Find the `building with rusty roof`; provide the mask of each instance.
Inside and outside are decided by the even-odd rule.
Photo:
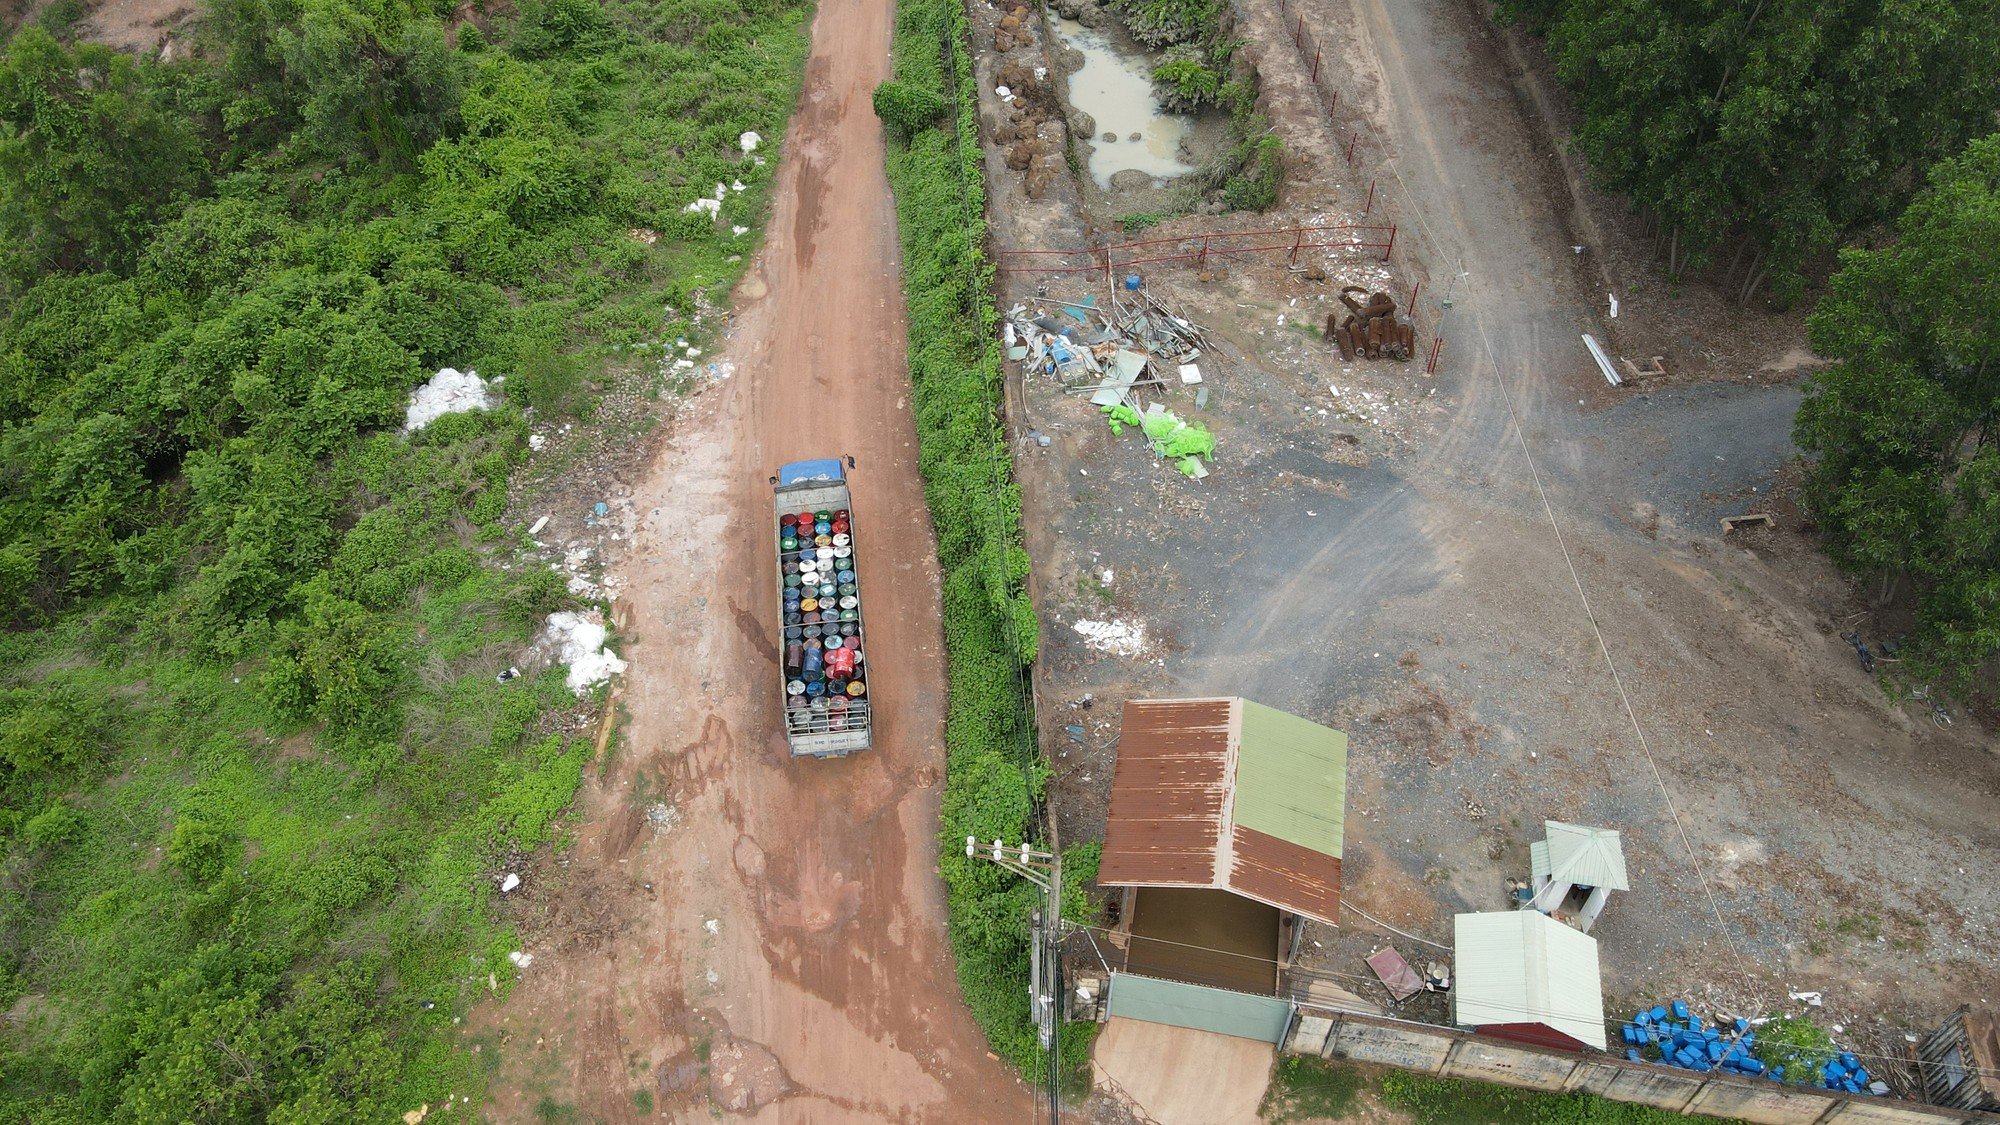
[[[1304,919],[1339,924],[1348,738],[1343,733],[1245,699],[1128,700],[1124,708],[1098,883],[1124,889],[1118,934],[1124,941],[1127,971],[1246,992],[1274,995]]]

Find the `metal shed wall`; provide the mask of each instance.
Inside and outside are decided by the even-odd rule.
[[[1283,1037],[1290,1019],[1291,1006],[1289,1001],[1114,971],[1107,1000],[1109,1015],[1194,1029],[1277,1044]]]

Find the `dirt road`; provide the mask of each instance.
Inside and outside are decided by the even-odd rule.
[[[472,1032],[502,1055],[489,1106],[496,1120],[525,1121],[567,1105],[602,1120],[709,1119],[717,1109],[759,1121],[1018,1121],[1029,1113],[1028,1091],[993,1057],[961,1004],[947,945],[935,836],[942,766],[943,660],[934,540],[921,489],[903,360],[904,328],[893,215],[871,89],[887,76],[892,0],[828,0],[818,11],[803,93],[786,142],[765,252],[739,288],[732,378],[706,388],[679,420],[632,499],[639,521],[616,611],[631,666],[622,701],[631,716],[622,749],[586,784],[578,843],[552,878],[580,900],[576,914],[610,908],[602,939],[553,928],[516,991]],[[776,724],[768,478],[783,461],[841,454],[855,456],[854,489],[878,723],[875,749],[847,761],[791,762]]]

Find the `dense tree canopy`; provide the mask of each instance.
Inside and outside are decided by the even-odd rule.
[[[1961,157],[1938,165],[1931,185],[1899,219],[1897,244],[1884,250],[1850,250],[1810,323],[1812,347],[1837,363],[1812,380],[1796,426],[1799,445],[1815,455],[1806,496],[1838,562],[1858,575],[1907,576],[1916,585],[1918,631],[1907,659],[1920,674],[1944,676],[1963,688],[1981,665],[2000,654],[2000,135],[1974,142]]]
[[[534,427],[591,407],[595,380],[613,362],[634,389],[664,389],[663,343],[700,334],[690,314],[737,277],[774,163],[738,144],[745,130],[779,137],[802,69],[809,6],[799,0],[538,0],[466,7],[409,0],[212,0],[193,26],[199,49],[176,62],[131,57],[29,25],[0,51],[0,1012],[0,1120],[55,1125],[114,1122],[374,1122],[481,1087],[484,1073],[453,1033],[453,1015],[511,977],[509,925],[488,903],[493,865],[543,846],[580,780],[589,742],[535,733],[546,710],[578,706],[558,667],[496,683],[551,612],[577,600],[502,517]],[[507,378],[493,407],[401,432],[410,391],[444,365]],[[715,215],[685,208],[716,182],[735,185]]]
[[[1782,298],[1796,297],[1808,258],[1832,250],[1859,228],[1892,218],[1920,184],[1924,170],[1991,126],[2000,100],[2000,0],[1503,0],[1500,10],[1544,31],[1561,79],[1575,96],[1582,117],[1574,139],[1600,186],[1625,195],[1659,222],[1671,273],[1702,267],[1727,250],[1733,266],[1746,263],[1744,295],[1767,279]]]

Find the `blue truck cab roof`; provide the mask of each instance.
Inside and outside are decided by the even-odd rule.
[[[778,476],[780,486],[816,481],[844,481],[844,470],[839,458],[824,458],[791,462],[780,467]]]

